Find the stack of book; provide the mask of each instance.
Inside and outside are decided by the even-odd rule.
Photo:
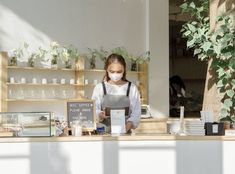
[[[186,120],[185,123],[185,133],[188,135],[205,135],[204,123],[206,122],[204,122],[199,120],[197,121],[192,121]]]

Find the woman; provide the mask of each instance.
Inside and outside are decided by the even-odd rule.
[[[128,132],[132,129],[134,129],[138,126],[140,118],[141,113],[141,109],[140,96],[137,87],[126,79],[126,63],[124,59],[121,55],[115,54],[111,54],[107,59],[105,63],[105,67],[104,68],[106,72],[102,83],[97,84],[93,92],[92,99],[96,101],[96,111],[99,121],[107,126],[107,128],[110,128],[110,114],[108,108],[114,108],[125,109],[126,121],[126,132]]]

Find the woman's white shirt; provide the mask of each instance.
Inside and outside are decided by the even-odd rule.
[[[130,116],[127,121],[131,121],[133,124],[135,129],[138,126],[141,114],[141,107],[140,96],[137,86],[132,83],[131,82],[130,93],[129,91],[130,107]],[[93,91],[92,98],[96,103],[96,111],[97,117],[101,111],[101,107],[103,99],[104,93],[102,83],[100,83],[96,85]],[[128,86],[128,83],[125,84],[120,86],[107,83],[106,81],[105,83],[107,94],[116,95],[126,95]]]

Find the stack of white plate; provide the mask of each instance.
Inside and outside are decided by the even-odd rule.
[[[205,135],[204,122],[202,121],[192,121],[186,120],[185,123],[185,133],[188,135]]]

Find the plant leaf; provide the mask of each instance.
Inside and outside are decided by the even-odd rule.
[[[232,98],[233,98],[234,94],[235,94],[234,90],[230,89],[232,90],[227,90],[227,92],[226,92],[229,97]]]

